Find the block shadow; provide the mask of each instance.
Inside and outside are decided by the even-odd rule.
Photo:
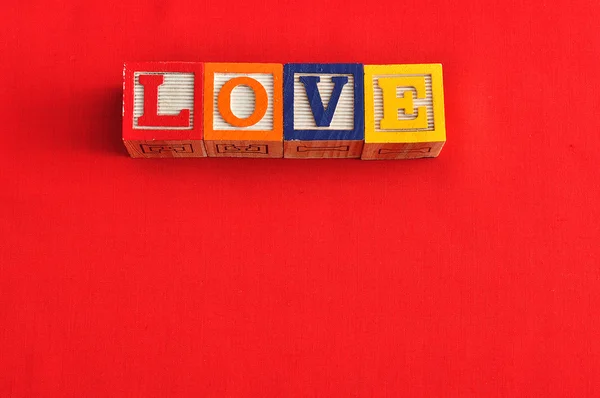
[[[122,141],[122,87],[112,87],[100,93],[89,93],[93,97],[88,99],[87,103],[92,105],[91,115],[89,119],[92,124],[88,130],[87,141],[86,145],[91,151],[120,156],[128,156],[127,152]]]

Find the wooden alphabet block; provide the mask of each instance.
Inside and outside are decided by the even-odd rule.
[[[206,157],[203,141],[202,93],[203,63],[167,62],[156,62],[154,63],[128,63],[124,64],[123,123],[122,139],[131,157],[159,158],[170,157]]]
[[[363,64],[285,64],[284,69],[284,158],[359,158],[362,152],[364,136],[364,92]]]
[[[365,160],[382,159],[408,159],[438,156],[446,140],[442,70],[441,64],[417,64],[413,65],[364,65],[365,97],[365,142],[361,158]]]
[[[204,116],[206,150],[209,157],[234,157],[279,158],[283,157],[283,124],[282,83],[283,68],[281,64],[207,63],[205,67],[205,78],[204,91],[205,101]]]

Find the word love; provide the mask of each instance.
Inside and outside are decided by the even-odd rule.
[[[406,159],[438,156],[446,140],[445,126],[442,67],[438,64],[396,65],[329,64],[272,64],[159,62],[155,63],[126,63],[124,67],[123,141],[132,157],[203,157],[316,158]]]

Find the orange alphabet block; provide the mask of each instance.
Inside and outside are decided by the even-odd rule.
[[[204,86],[204,139],[208,157],[236,157],[279,158],[283,157],[283,97],[282,90],[283,64],[219,63],[206,63],[204,71],[205,75]]]

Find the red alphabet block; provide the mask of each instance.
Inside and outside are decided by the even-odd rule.
[[[202,102],[203,76],[203,63],[165,62],[153,63],[126,63],[124,67],[123,126],[123,141],[131,157],[155,158],[160,157],[206,157],[203,139],[203,106]]]

